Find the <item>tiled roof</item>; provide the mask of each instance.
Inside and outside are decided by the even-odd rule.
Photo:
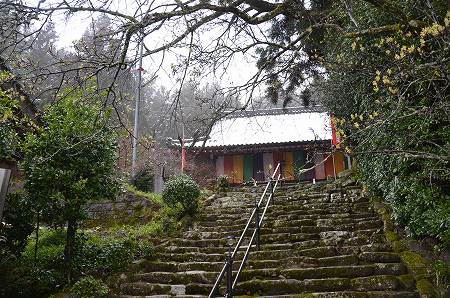
[[[303,142],[317,140],[331,140],[332,136],[329,116],[323,112],[303,112],[299,113],[261,115],[234,117],[227,117],[216,123],[213,127],[209,137],[206,141],[205,147],[215,147],[238,146],[278,143],[286,143]],[[202,147],[203,141],[198,141],[194,147]]]

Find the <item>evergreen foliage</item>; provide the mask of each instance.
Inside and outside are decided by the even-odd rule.
[[[2,220],[5,224],[4,226],[0,226],[0,264],[7,259],[9,254],[13,254],[19,256],[25,247],[28,236],[32,233],[34,226],[35,215],[33,211],[33,207],[31,202],[23,192],[16,193],[12,193],[7,195],[4,212]]]
[[[94,298],[107,297],[109,292],[109,288],[100,280],[96,279],[91,276],[88,276],[83,278],[78,281],[72,286],[71,292],[77,296],[75,297],[86,298]]]
[[[341,147],[355,156],[361,177],[373,191],[391,203],[398,222],[407,227],[411,234],[419,237],[434,236],[445,246],[450,245],[450,100],[449,96],[450,66],[450,14],[448,1],[386,1],[385,5],[369,1],[329,1],[313,0],[309,9],[311,18],[301,18],[295,15],[282,17],[273,23],[271,37],[275,44],[260,49],[260,67],[266,66],[271,76],[267,94],[275,101],[283,100],[285,105],[289,103],[296,86],[314,81],[305,92],[309,103],[310,90],[320,94],[320,101],[334,114],[338,134],[342,141]],[[280,55],[279,44],[287,45],[293,37],[306,34],[304,41]],[[339,25],[321,26],[316,23],[313,16],[325,15],[328,22]]]
[[[84,208],[88,202],[108,197],[113,197],[117,189],[113,173],[116,157],[116,144],[113,132],[107,125],[108,117],[99,105],[90,104],[76,100],[81,97],[80,91],[73,91],[47,110],[43,119],[44,125],[39,129],[37,134],[28,135],[24,145],[25,158],[22,164],[26,180],[25,186],[36,209],[42,212],[45,221],[53,225],[61,225],[67,222],[67,234],[65,250],[65,255],[67,274],[70,280],[70,273],[77,226],[78,221],[85,217]]]
[[[180,218],[186,215],[192,216],[196,214],[198,210],[199,205],[199,201],[198,201],[200,194],[199,186],[197,184],[192,178],[184,174],[179,175],[171,177],[165,185],[163,193],[163,199],[167,205],[180,211]]]
[[[132,182],[133,186],[135,186],[139,191],[146,192],[153,192],[154,175],[151,169],[146,167],[146,168],[142,169],[133,177]]]

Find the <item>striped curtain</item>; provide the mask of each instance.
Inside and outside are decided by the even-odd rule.
[[[326,179],[325,170],[325,166],[323,162],[324,158],[324,154],[322,153],[319,153],[315,154],[315,179],[319,180],[323,180]]]
[[[218,177],[222,175],[224,175],[224,156],[218,156],[216,160],[216,177]]]
[[[263,160],[264,174],[264,178],[267,180],[272,176],[274,168],[273,157],[273,153],[271,152],[265,152],[267,153],[263,153]]]

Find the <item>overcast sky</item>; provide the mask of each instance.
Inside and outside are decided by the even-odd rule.
[[[56,14],[51,18],[55,25],[55,29],[58,33],[59,39],[56,45],[60,48],[65,48],[69,50],[73,42],[81,37],[88,28],[89,25],[96,16],[88,13],[78,13],[68,19],[61,14]],[[240,85],[246,82],[255,74],[257,70],[254,59],[251,57],[254,52],[250,52],[248,56],[238,55],[232,62],[224,76],[217,77],[222,74],[218,74],[215,78],[211,75],[201,83],[217,81],[224,87],[230,87],[236,85]],[[166,53],[162,69],[158,71],[156,83],[162,85],[170,89],[175,86],[175,81],[171,74],[171,65],[176,62],[175,55]],[[150,57],[145,57],[143,61],[146,76],[148,77],[152,75],[157,67],[161,62],[162,55],[157,54]],[[134,11],[133,6],[134,0],[119,0],[111,9],[130,14]],[[163,30],[157,34],[145,39],[145,44],[151,47],[157,44],[162,44],[164,40],[169,34]],[[37,0],[29,0],[29,2],[35,5],[40,1]],[[210,37],[206,36],[205,40],[214,38],[212,32]],[[46,5],[53,1],[45,1]],[[178,53],[183,53],[178,49]]]

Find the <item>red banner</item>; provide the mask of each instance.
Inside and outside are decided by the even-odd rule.
[[[332,144],[336,146],[337,145],[340,143],[340,140],[336,133],[336,128],[334,120],[334,117],[332,116],[330,117],[332,132]]]

